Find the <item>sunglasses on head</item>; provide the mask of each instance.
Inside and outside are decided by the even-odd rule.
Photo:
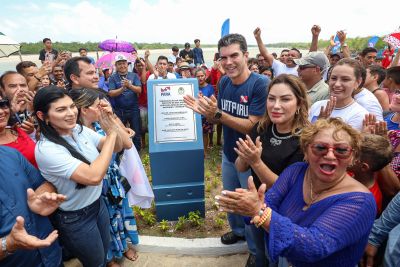
[[[326,155],[329,151],[331,149],[332,149],[334,156],[341,159],[346,159],[350,157],[353,151],[353,150],[349,145],[341,144],[336,145],[332,146],[324,143],[312,143],[314,144],[310,144],[311,150],[314,155],[318,156],[322,156]]]
[[[0,99],[0,108],[4,109],[5,108],[9,108],[10,104],[8,99]]]
[[[301,70],[303,70],[309,68],[315,68],[316,66],[317,65],[308,64],[306,65],[299,65],[298,69],[299,68]]]

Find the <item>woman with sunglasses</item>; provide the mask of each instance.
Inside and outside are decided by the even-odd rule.
[[[331,118],[327,120],[321,119],[314,124],[303,129],[300,138],[300,144],[307,162],[295,163],[284,170],[269,191],[264,195],[266,186],[262,185],[257,192],[252,177],[249,177],[249,190],[238,189],[235,192],[224,190],[221,195],[216,197],[221,210],[240,214],[251,217],[251,222],[264,230],[266,246],[270,257],[275,262],[279,257],[280,266],[287,266],[291,264],[297,267],[330,266],[355,267],[362,256],[376,213],[376,205],[373,197],[366,187],[348,175],[346,171],[348,166],[352,163],[359,153],[360,141],[360,133],[339,119]]]
[[[0,95],[0,145],[3,145],[11,147],[19,151],[31,164],[37,168],[37,165],[34,153],[36,143],[28,136],[28,134],[15,124],[15,125],[9,127],[9,120],[12,113],[10,103],[8,99],[3,99]]]
[[[319,118],[325,118],[329,117],[340,118],[346,123],[359,131],[362,131],[363,125],[363,120],[368,111],[354,100],[353,93],[362,85],[362,78],[363,68],[360,62],[349,58],[342,59],[333,67],[328,84],[330,92],[330,100],[323,100],[315,102],[310,109],[309,119],[313,123]]]
[[[116,267],[120,266],[115,259],[121,259],[123,255],[134,262],[137,258],[136,250],[128,246],[129,239],[133,245],[138,245],[138,233],[136,229],[136,223],[132,209],[129,205],[126,194],[129,189],[125,188],[121,182],[122,178],[117,162],[117,155],[114,154],[103,181],[102,194],[105,200],[110,220],[109,229],[111,237],[109,249],[107,255],[107,267]],[[69,91],[69,95],[74,102],[78,110],[78,119],[82,124],[103,136],[107,135],[99,123],[101,113],[101,108],[105,109],[112,113],[112,107],[105,98],[100,99],[100,95],[98,91],[87,89],[77,89]],[[125,148],[130,148],[133,144],[131,138],[133,132],[130,128],[131,133],[123,132],[121,137]],[[122,124],[118,125],[123,129],[127,130]],[[116,227],[118,225],[121,227]]]
[[[299,78],[291,75],[281,74],[270,83],[267,97],[266,108],[266,112],[260,121],[253,128],[250,136],[246,136],[246,140],[238,139],[236,150],[238,156],[235,163],[237,170],[245,173],[250,167],[252,174],[257,190],[263,182],[269,189],[284,169],[291,164],[296,162],[303,161],[304,156],[299,144],[299,134],[303,128],[309,125],[308,118],[308,104],[306,88]],[[261,229],[251,226],[256,246],[256,262],[257,266],[265,265],[267,259],[265,253],[265,242],[263,232]]]
[[[35,149],[35,154],[39,169],[44,178],[54,185],[59,193],[66,195],[67,199],[51,217],[52,224],[59,232],[59,240],[66,250],[79,259],[83,266],[105,266],[107,253],[110,242],[109,225],[109,217],[105,202],[101,195],[103,179],[108,169],[113,153],[121,151],[123,147],[123,142],[121,136],[121,131],[112,115],[100,106],[100,124],[107,133],[106,137],[100,135],[88,128],[77,123],[78,110],[72,99],[67,95],[65,90],[52,85],[39,90],[36,94],[33,102],[35,115],[39,124],[41,137]]]

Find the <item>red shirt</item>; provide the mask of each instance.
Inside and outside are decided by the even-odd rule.
[[[147,83],[142,83],[142,91],[139,95],[138,99],[139,107],[148,107],[147,92]],[[150,71],[147,71],[146,76],[146,81],[147,81],[149,76],[151,75]],[[140,79],[140,76],[139,77]]]
[[[6,146],[11,147],[19,151],[35,168],[38,168],[35,158],[35,153],[34,155],[35,147],[36,143],[21,129],[17,127],[16,130],[18,135],[17,139],[13,142],[7,144],[3,144]]]
[[[373,195],[376,202],[377,208],[377,212],[379,216],[382,212],[382,199],[383,199],[381,190],[380,189],[376,178],[375,181],[373,185],[369,188],[370,191]]]

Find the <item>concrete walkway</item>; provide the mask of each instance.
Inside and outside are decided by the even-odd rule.
[[[245,242],[239,242],[233,245],[226,246],[221,243],[219,238],[203,238],[195,239],[173,238],[160,237],[140,236],[140,245],[136,247],[139,257],[137,261],[133,262],[124,258],[120,264],[127,267],[137,266],[150,267],[187,267],[212,267],[216,266],[221,267],[240,267],[244,266],[248,257],[247,250],[247,246]],[[74,259],[65,263],[65,267],[80,267],[82,266],[78,260]]]
[[[185,256],[162,254],[148,253],[140,252],[138,260],[134,262],[124,259],[120,264],[124,267],[191,267],[241,267],[245,266],[248,254],[240,254],[224,256],[213,257],[201,256]],[[80,267],[82,266],[78,260],[74,259],[64,264],[67,267]]]

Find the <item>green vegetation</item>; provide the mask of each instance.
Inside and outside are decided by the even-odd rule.
[[[54,48],[60,51],[64,51],[65,50],[73,52],[78,52],[79,48],[83,47],[88,49],[89,51],[93,51],[100,50],[96,47],[98,47],[99,42],[85,42],[87,43],[73,42],[68,43],[60,42],[54,42],[53,45]],[[175,45],[183,49],[183,44],[169,43],[132,43],[134,47],[138,50],[150,49],[169,49]],[[367,47],[368,41],[372,36],[367,37],[363,37],[347,38],[347,43],[352,51],[360,51],[364,48]],[[21,43],[21,54],[37,54],[43,47],[43,42],[38,42],[36,43]],[[267,44],[267,47],[295,47],[301,49],[308,49],[311,43],[305,42],[283,42],[281,43]],[[318,44],[319,49],[323,49],[328,46],[330,40],[320,40]],[[378,50],[385,47],[386,43],[382,41],[383,35],[375,46]],[[216,47],[217,44],[202,44],[201,47]],[[192,46],[194,47],[194,43]]]
[[[73,42],[68,43],[60,42],[53,42],[53,47],[59,51],[63,51],[78,52],[80,48],[85,48],[92,52],[97,50],[102,51],[98,47],[99,42],[85,42],[87,43]],[[154,49],[169,49],[175,45],[183,49],[184,44],[180,44],[172,43],[174,44],[164,43],[131,43],[137,50]],[[38,42],[36,43],[21,43],[21,54],[38,54],[41,49],[43,49],[43,42]],[[217,45],[203,45],[202,43],[202,47],[214,47]],[[192,46],[194,47],[194,43]]]

